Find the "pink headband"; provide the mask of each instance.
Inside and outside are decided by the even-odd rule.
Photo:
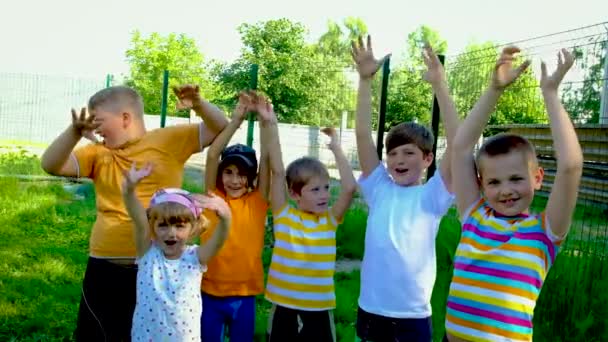
[[[153,196],[150,202],[150,207],[163,203],[177,203],[182,205],[188,208],[193,214],[196,219],[201,213],[201,209],[197,207],[189,192],[182,189],[174,188],[166,188],[157,191]]]

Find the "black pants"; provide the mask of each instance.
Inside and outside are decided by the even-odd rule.
[[[359,308],[357,316],[356,331],[357,335],[362,342],[428,342],[432,341],[432,324],[431,317],[417,319],[403,318],[404,319],[385,317],[369,313]]]
[[[328,310],[318,311],[308,311],[292,309],[276,305],[271,312],[269,319],[268,342],[335,342],[335,329],[332,312]]]
[[[136,283],[137,267],[133,265],[117,265],[106,260],[89,257],[83,283],[76,330],[74,336],[77,342],[113,342],[130,341],[131,328],[136,299]]]

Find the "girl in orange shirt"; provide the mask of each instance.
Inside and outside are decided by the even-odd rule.
[[[202,280],[203,313],[201,320],[201,336],[203,342],[223,342],[226,330],[232,342],[252,342],[255,330],[255,296],[264,292],[264,275],[261,256],[264,243],[264,235],[268,208],[269,178],[269,170],[263,134],[259,169],[255,150],[242,144],[236,144],[226,148],[229,141],[246,117],[247,113],[255,109],[257,95],[253,92],[243,92],[229,124],[217,137],[208,150],[205,175],[206,191],[215,193],[226,200],[233,213],[231,232],[222,249],[208,264],[208,270]],[[210,237],[210,232],[206,232],[202,239]]]

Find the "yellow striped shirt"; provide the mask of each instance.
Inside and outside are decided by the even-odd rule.
[[[289,308],[314,311],[327,310],[335,308],[334,274],[335,268],[336,245],[335,234],[338,223],[329,211],[319,214],[306,213],[289,205],[285,205],[274,218],[274,229],[275,243],[268,278],[265,296],[272,303]]]

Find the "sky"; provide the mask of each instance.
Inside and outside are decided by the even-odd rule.
[[[232,0],[207,1],[181,0],[168,1],[148,0],[105,0],[101,1],[79,0],[25,0],[17,1],[1,0],[0,23],[0,36],[4,47],[0,53],[0,72],[60,75],[91,78],[102,78],[109,73],[119,75],[129,72],[125,56],[133,30],[139,30],[144,36],[152,32],[167,33],[183,33],[195,39],[206,59],[233,60],[238,57],[242,45],[236,28],[243,22],[253,23],[270,19],[286,18],[300,22],[309,30],[308,39],[313,41],[326,31],[328,21],[340,21],[349,16],[362,17],[374,39],[374,46],[377,56],[391,52],[397,60],[405,53],[407,35],[423,24],[437,30],[448,43],[448,55],[458,53],[470,42],[492,41],[503,43],[544,35],[608,21],[608,0],[515,0],[509,1],[485,0],[417,0],[312,0],[300,1],[260,0],[256,1]]]

